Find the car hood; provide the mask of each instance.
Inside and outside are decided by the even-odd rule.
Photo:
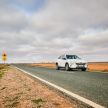
[[[71,59],[73,60],[68,60],[69,62],[80,63],[87,63],[87,61],[80,59]]]

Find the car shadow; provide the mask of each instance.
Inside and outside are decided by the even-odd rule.
[[[87,71],[83,71],[80,69],[71,69],[68,71],[65,70],[65,68],[60,68],[59,72],[60,71],[71,72],[88,72],[88,69]]]

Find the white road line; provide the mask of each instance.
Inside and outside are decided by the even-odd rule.
[[[30,73],[26,71],[14,66],[15,68],[33,77],[47,84],[48,85],[49,85],[65,93],[70,96],[75,98],[82,102],[84,102],[86,104],[95,108],[105,108],[105,107],[98,104],[92,101],[80,96],[65,89],[56,85],[49,82],[45,80]]]

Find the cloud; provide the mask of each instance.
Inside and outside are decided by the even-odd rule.
[[[108,42],[108,5],[107,7],[108,1],[106,0],[99,0],[101,1],[95,0],[76,0],[78,1],[72,0],[22,0],[24,1],[18,0],[15,1],[11,0],[10,2],[7,0],[0,0],[0,16],[1,14],[0,21],[0,52],[4,51],[8,52],[9,56],[9,62],[29,62],[27,61],[32,62],[46,60],[54,60],[61,54],[67,53],[70,52],[76,54],[78,54],[88,60],[94,61],[97,60],[97,61],[102,60],[108,60],[108,54],[108,48],[107,50]],[[104,56],[106,58],[103,58],[103,54]],[[29,8],[34,7],[31,9]]]
[[[95,33],[88,34],[82,35],[79,36],[79,39],[83,45],[87,46],[91,46],[91,48],[94,47],[107,47],[108,45],[108,29],[106,30],[105,30]]]
[[[0,31],[10,31],[14,32],[15,31],[19,31],[25,28],[27,25],[28,24],[26,16],[21,12],[19,12],[19,11],[8,8],[6,9],[4,9],[0,10],[0,17],[1,15],[0,20]]]

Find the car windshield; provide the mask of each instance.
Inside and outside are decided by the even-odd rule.
[[[78,57],[79,56],[73,55],[66,55],[66,58],[69,59],[82,59]]]

